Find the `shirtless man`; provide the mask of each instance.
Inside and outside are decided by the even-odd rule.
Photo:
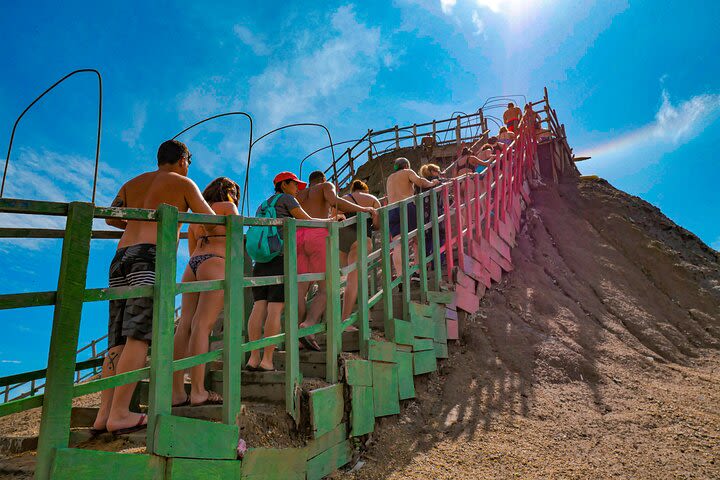
[[[194,182],[187,177],[191,155],[184,143],[174,140],[169,140],[160,145],[157,155],[158,165],[157,170],[139,175],[123,185],[112,204],[113,207],[155,209],[162,203],[177,207],[182,212],[191,211],[206,214],[214,214]],[[106,377],[145,367],[147,352],[152,336],[153,299],[148,297],[110,301],[110,313],[108,335],[108,351],[104,360],[102,376]],[[129,221],[114,218],[107,219],[106,223],[124,230],[115,255],[110,265],[109,280],[110,287],[145,285],[153,285],[155,281],[155,261],[157,238],[157,224],[153,222]],[[110,431],[116,434],[129,433],[147,427],[147,415],[129,412],[129,406],[136,384],[133,383],[102,391],[101,405],[93,427],[96,432]]]
[[[310,217],[317,218],[330,218],[332,207],[344,212],[362,212],[374,214],[375,208],[359,205],[337,196],[335,186],[326,180],[324,173],[320,171],[315,171],[310,174],[308,187],[298,193],[297,200]],[[321,273],[326,271],[326,238],[328,234],[328,230],[324,228],[300,227],[297,231],[297,244],[298,256],[297,260],[298,274],[311,273]],[[311,282],[300,282],[299,289],[298,316],[300,322],[300,328],[316,324],[326,309],[326,286],[324,281],[319,281],[317,294],[306,313],[306,295]],[[320,350],[319,346],[312,335],[300,339],[305,347],[316,350]]]
[[[415,194],[414,187],[425,188],[430,188],[440,184],[440,180],[436,179],[431,181],[417,175],[410,167],[410,162],[405,158],[401,157],[395,160],[394,167],[395,172],[387,178],[386,186],[388,205],[411,197]],[[389,224],[391,239],[392,241],[400,235],[400,207],[395,207],[389,211]],[[414,231],[417,227],[416,207],[414,203],[407,203],[408,221],[408,231]],[[393,264],[395,269],[396,275],[400,275],[402,271],[402,264],[400,246],[393,248],[392,256]],[[415,258],[417,258],[417,240],[415,238],[411,240],[411,247],[416,253]]]
[[[516,129],[522,117],[522,111],[519,107],[515,106],[513,102],[509,102],[506,110],[503,115],[503,121],[507,127],[510,132],[514,132]]]

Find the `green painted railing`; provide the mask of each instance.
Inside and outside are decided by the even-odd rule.
[[[400,298],[404,320],[410,320],[411,276],[418,273],[421,301],[425,301],[430,288],[440,290],[443,274],[441,263],[445,259],[445,280],[452,282],[454,265],[463,266],[472,238],[491,238],[500,231],[507,211],[519,200],[523,181],[534,164],[534,137],[531,131],[524,135],[483,174],[470,174],[379,210],[380,244],[370,252],[365,244],[367,214],[363,213],[341,222],[330,222],[205,215],[179,212],[174,206],[162,205],[156,210],[97,207],[85,202],[59,203],[0,198],[0,212],[66,216],[57,291],[0,295],[0,310],[45,305],[55,305],[44,394],[0,404],[0,416],[42,406],[41,433],[38,448],[36,478],[48,478],[54,450],[68,446],[72,398],[150,378],[147,447],[149,454],[157,451],[156,439],[162,437],[155,431],[159,417],[171,415],[172,372],[223,359],[223,424],[234,425],[241,406],[241,381],[244,356],[249,351],[283,343],[285,347],[285,411],[299,422],[299,387],[302,381],[299,362],[299,337],[326,332],[326,381],[338,382],[338,358],[342,348],[342,333],[349,325],[358,325],[361,352],[366,358],[370,336],[369,311],[375,304],[383,305],[384,335],[390,342],[396,338],[392,291],[402,286]],[[74,385],[77,345],[83,302],[151,296],[154,301],[152,349],[149,367]],[[157,222],[156,284],[152,286],[85,289],[93,220],[94,218]],[[222,349],[191,357],[173,361],[175,295],[187,292],[200,292],[224,289],[225,298]],[[176,284],[177,252],[177,233],[180,222],[226,226],[226,279]],[[245,287],[284,284],[285,298],[284,331],[276,336],[245,342]],[[245,276],[243,228],[254,225],[281,225],[284,230],[284,275],[265,277]],[[328,228],[326,273],[297,275],[297,227]],[[326,323],[298,329],[298,282],[327,280]],[[358,310],[347,319],[342,319],[341,278],[355,269],[358,273]],[[358,262],[341,268],[338,245],[340,228],[357,225]],[[393,239],[389,237],[389,211],[400,207],[400,237]],[[43,233],[0,228],[0,237],[39,236]],[[394,247],[400,248],[402,270],[393,279],[391,253]],[[417,229],[410,231],[407,204],[415,203]],[[412,263],[410,242],[417,242],[417,258]],[[433,248],[426,249],[427,239]]]

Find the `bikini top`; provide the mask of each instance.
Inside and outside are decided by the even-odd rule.
[[[359,206],[362,206],[359,202],[358,203],[352,194],[353,193],[349,193],[345,195],[344,194],[344,198],[348,198],[354,203]],[[372,225],[373,227],[372,219],[368,219],[367,222],[367,229],[368,235],[372,230]],[[356,216],[356,212],[348,212],[344,214],[346,218],[350,218]]]

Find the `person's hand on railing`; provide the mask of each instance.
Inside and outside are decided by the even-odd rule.
[[[341,212],[339,212],[333,217],[335,221],[342,221],[346,220],[346,219],[345,215]]]

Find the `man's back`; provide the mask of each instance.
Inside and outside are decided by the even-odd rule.
[[[128,181],[122,188],[119,195],[122,200],[122,206],[129,208],[156,209],[163,203],[177,207],[179,211],[184,212],[188,210],[188,204],[186,196],[189,179],[177,173],[162,171],[155,171],[142,174]],[[141,243],[156,244],[157,240],[157,227],[156,222],[129,221],[118,246],[120,248]]]
[[[393,203],[408,198],[414,194],[414,185],[409,177],[415,172],[409,169],[402,169],[391,174],[387,179],[386,186],[388,202]]]
[[[327,182],[317,184],[308,186],[308,187],[298,193],[297,199],[304,210],[307,212],[310,217],[317,218],[328,218],[330,213],[330,206],[326,199],[325,190],[328,184]]]

